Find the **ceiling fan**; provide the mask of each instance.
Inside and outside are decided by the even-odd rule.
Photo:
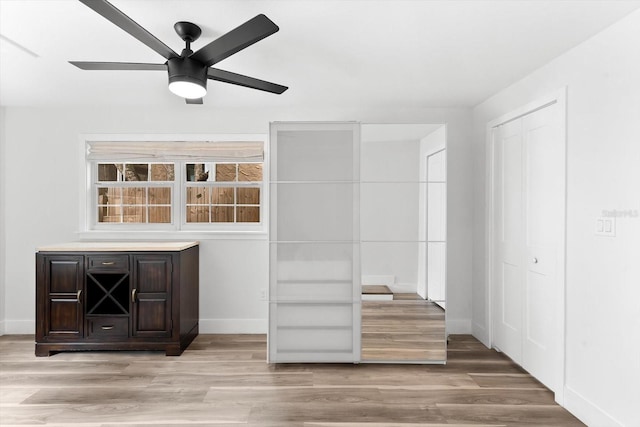
[[[215,64],[249,46],[277,32],[280,28],[264,15],[260,14],[218,38],[195,52],[191,50],[191,43],[198,39],[202,30],[195,24],[188,22],[177,22],[174,26],[175,31],[186,42],[186,47],[178,54],[106,0],[79,0],[84,4],[164,57],[167,61],[161,64],[139,63],[68,61],[82,70],[147,70],[168,71],[169,89],[175,94],[186,99],[186,104],[202,104],[206,89],[207,79],[238,85],[277,94],[283,93],[288,87],[211,67]]]

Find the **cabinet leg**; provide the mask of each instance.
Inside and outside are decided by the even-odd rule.
[[[181,355],[183,351],[180,345],[170,345],[166,346],[165,351],[166,356],[179,356]]]
[[[36,344],[35,347],[35,356],[38,357],[49,357],[51,353],[48,348],[44,347],[40,345]]]

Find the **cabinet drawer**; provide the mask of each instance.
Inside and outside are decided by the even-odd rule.
[[[87,317],[87,338],[106,338],[111,337],[124,338],[128,337],[129,323],[129,317]]]
[[[88,269],[93,270],[97,269],[104,270],[129,270],[129,259],[128,255],[93,255],[88,257]]]

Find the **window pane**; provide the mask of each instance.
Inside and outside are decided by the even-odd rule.
[[[128,223],[146,223],[146,208],[143,206],[124,206],[123,209],[123,222]]]
[[[236,181],[236,164],[216,164],[216,181],[222,181],[229,182]]]
[[[158,204],[171,204],[171,187],[152,187],[148,189],[149,201],[149,205]]]
[[[174,164],[151,164],[150,168],[151,170],[151,181],[175,181]]]
[[[234,187],[213,187],[212,190],[212,204],[234,204]]]
[[[118,170],[122,170],[122,164],[104,164],[100,163],[98,166],[98,181],[118,181]]]
[[[144,187],[122,187],[123,195],[123,204],[128,205],[142,205],[146,204],[146,192]]]
[[[121,218],[122,209],[121,206],[98,206],[98,222],[111,223],[120,223],[122,219]]]
[[[202,182],[209,180],[209,172],[206,168],[206,165],[203,163],[196,164],[186,164],[186,180],[189,182],[193,182],[197,181]]]
[[[187,209],[187,219],[186,217],[187,222],[204,222],[209,223],[209,206],[188,206]]]
[[[98,204],[103,205],[122,205],[121,187],[98,187]]]
[[[148,163],[142,164],[126,164],[124,173],[126,181],[148,181]]]
[[[230,206],[212,206],[212,222],[234,222],[234,207]]]
[[[247,164],[238,164],[238,181],[252,181],[257,182],[262,181],[262,164],[249,163]]]
[[[201,187],[187,187],[187,204],[209,204],[209,192],[210,192],[209,188]]]
[[[238,188],[238,204],[253,204],[260,205],[260,188]]]
[[[237,209],[237,216],[238,214],[237,222],[260,222],[260,207],[239,206]]]
[[[149,223],[171,223],[171,208],[168,206],[161,206],[157,207],[153,206],[149,208]]]

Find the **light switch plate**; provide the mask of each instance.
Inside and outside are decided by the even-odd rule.
[[[596,219],[596,235],[604,236],[615,237],[616,224],[615,223],[615,217],[601,217]]]

